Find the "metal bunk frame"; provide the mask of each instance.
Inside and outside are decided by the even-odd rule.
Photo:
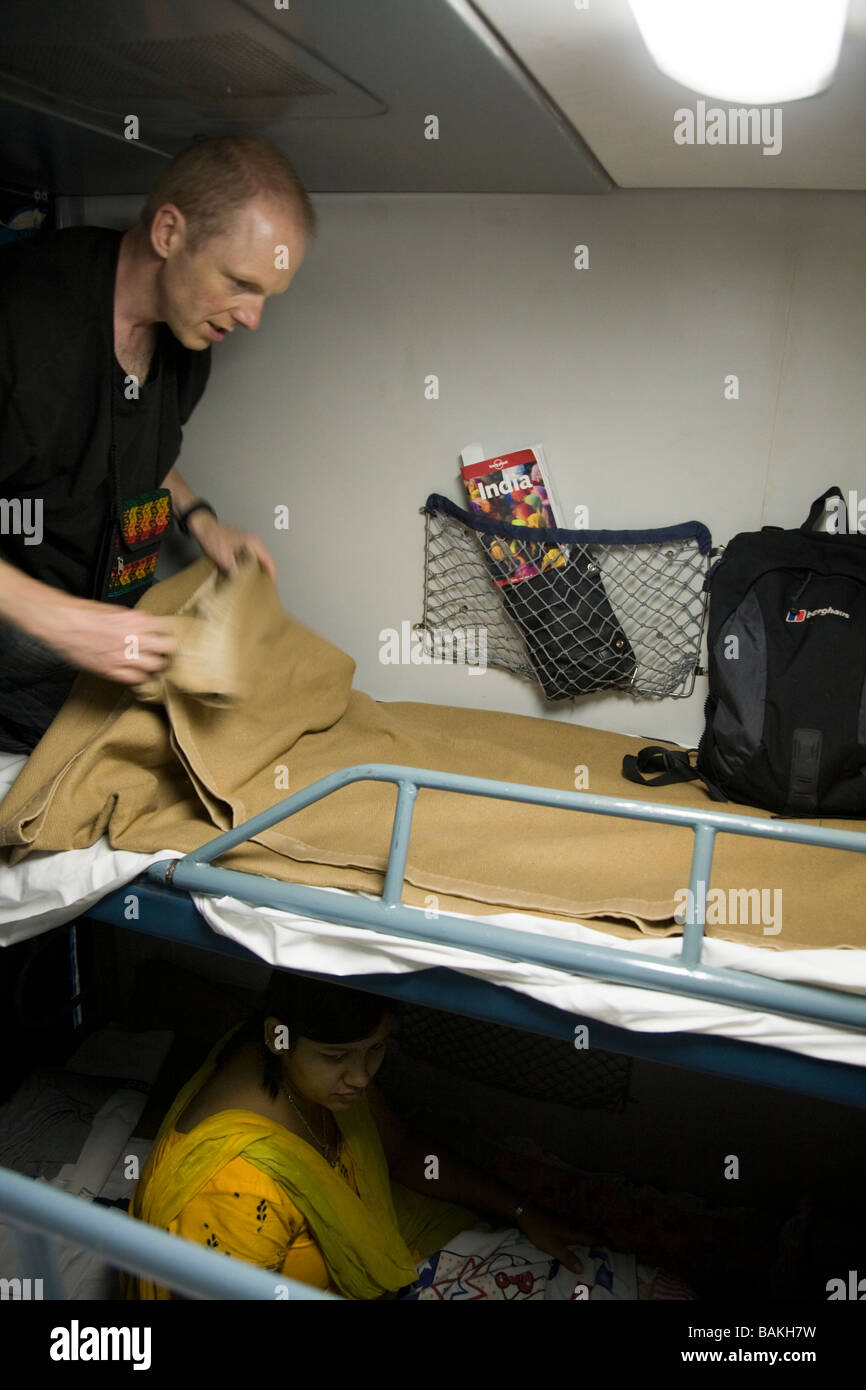
[[[332,773],[180,859],[158,861],[136,883],[139,920],[128,921],[123,909],[128,888],[114,891],[88,912],[92,918],[238,958],[260,960],[254,953],[210,929],[187,896],[191,892],[223,895],[369,931],[440,943],[502,959],[520,960],[619,984],[688,995],[741,1007],[798,1017],[866,1033],[866,997],[841,991],[783,982],[729,968],[703,965],[705,894],[709,890],[715,837],[718,832],[866,852],[866,833],[747,816],[710,809],[689,808],[497,781],[389,764],[365,764]],[[662,960],[641,952],[550,938],[442,913],[433,921],[401,901],[414,804],[424,788],[668,824],[689,830],[695,835],[690,872],[690,913],[685,923],[679,959]],[[213,860],[307,806],[352,783],[366,780],[394,783],[398,790],[383,892],[379,899],[283,882],[214,866]],[[733,1039],[676,1032],[652,1033],[616,1027],[591,1019],[595,1044],[606,1050],[794,1091],[866,1109],[866,1079],[863,1068]],[[340,976],[341,980],[359,989],[573,1041],[575,1016],[511,990],[441,967],[399,973]]]

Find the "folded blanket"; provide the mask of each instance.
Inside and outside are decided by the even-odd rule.
[[[279,800],[335,770],[370,761],[402,764],[571,790],[577,766],[587,768],[592,793],[635,798],[620,774],[621,759],[646,741],[558,721],[416,703],[380,703],[352,687],[354,664],[349,656],[282,610],[275,586],[254,561],[225,581],[205,559],[147,591],[140,608],[172,617],[182,633],[182,653],[167,672],[138,692],[83,674],[0,807],[0,842],[13,863],[32,851],[87,847],[105,833],[114,848],[153,853],[166,846],[187,852]],[[675,894],[687,886],[693,836],[677,828],[427,790],[419,792],[408,858],[404,902],[427,907],[431,891],[442,909],[484,914],[503,907],[578,918],[613,918],[612,932],[675,932]],[[707,934],[777,948],[866,945],[866,925],[858,908],[864,866],[860,855],[723,836],[718,837],[712,885],[727,890],[782,890],[782,931],[766,934],[760,921],[710,923]],[[224,865],[293,882],[378,892],[383,886],[396,792],[389,784],[362,783],[343,788],[221,859]],[[652,801],[704,807],[710,803],[697,783],[647,791]]]

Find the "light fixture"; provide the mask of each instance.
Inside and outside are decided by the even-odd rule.
[[[806,98],[828,89],[834,77],[847,18],[848,0],[628,0],[650,54],[661,71],[680,84],[708,96],[758,105],[776,104]]]

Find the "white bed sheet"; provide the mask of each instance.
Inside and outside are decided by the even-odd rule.
[[[370,973],[393,973],[442,966],[521,992],[579,1018],[595,1018],[615,1026],[646,1032],[687,1032],[724,1036],[866,1068],[866,1033],[664,993],[596,981],[521,962],[511,962],[449,947],[308,919],[296,914],[255,907],[230,898],[193,894],[194,903],[212,929],[241,944],[272,965],[342,976]],[[87,850],[32,854],[19,866],[0,865],[0,946],[35,936],[80,915],[109,891],[126,883],[158,859],[181,857],[172,849],[149,855],[112,851],[104,839]],[[766,977],[866,993],[866,951],[842,950],[776,951],[707,938],[703,954],[704,964],[737,968]],[[510,912],[484,917],[486,923],[670,959],[679,955],[681,939],[638,936],[629,941],[583,925]],[[0,801],[23,765],[24,758],[0,753]],[[324,890],[352,898],[341,889]]]

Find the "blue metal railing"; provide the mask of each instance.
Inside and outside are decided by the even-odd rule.
[[[0,1218],[11,1227],[19,1248],[21,1275],[31,1281],[42,1280],[41,1293],[45,1299],[64,1300],[65,1294],[52,1240],[59,1239],[100,1254],[111,1264],[155,1281],[178,1292],[197,1298],[244,1300],[298,1300],[341,1299],[336,1295],[258,1268],[137,1221],[117,1209],[107,1209],[0,1166]]]
[[[792,822],[517,784],[390,764],[368,764],[335,771],[178,860],[156,862],[147,872],[150,878],[179,890],[229,896],[257,905],[298,913],[322,920],[551,968],[624,985],[667,992],[866,1031],[866,997],[771,979],[744,971],[702,965],[705,917],[715,839],[717,832],[866,853],[866,833],[797,824]],[[660,959],[640,952],[546,937],[443,913],[428,921],[423,909],[406,907],[401,900],[414,806],[421,787],[457,793],[673,825],[691,829],[694,839],[682,948],[678,959]],[[289,883],[213,866],[214,859],[341,788],[365,780],[393,782],[398,790],[383,892],[377,900]]]

